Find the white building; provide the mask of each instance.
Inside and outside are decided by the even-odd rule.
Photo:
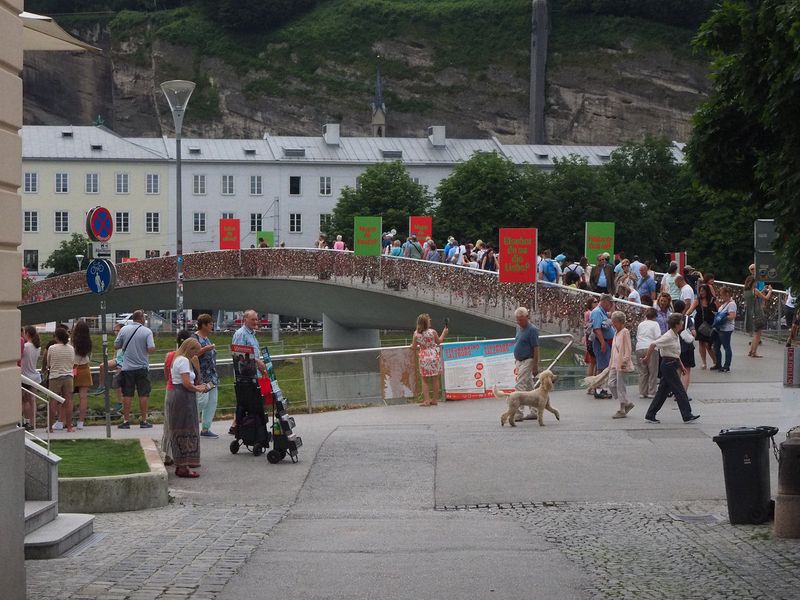
[[[266,136],[262,139],[182,139],[182,170],[183,244],[185,253],[219,248],[219,219],[240,219],[241,247],[257,246],[256,231],[273,231],[275,239],[291,247],[310,247],[319,235],[321,224],[331,215],[343,187],[356,187],[358,177],[371,165],[385,161],[403,161],[411,177],[433,192],[458,163],[468,160],[475,152],[496,152],[518,164],[528,163],[552,169],[554,159],[574,154],[586,158],[591,165],[601,165],[609,159],[614,147],[505,145],[494,139],[447,139],[444,126],[431,127],[426,138],[342,137],[338,124],[328,124],[319,137]],[[84,232],[83,214],[94,205],[104,205],[115,215],[117,229],[110,243],[115,257],[143,257],[175,252],[175,140],[171,138],[122,138],[102,127],[27,126],[22,129],[23,149],[23,245],[26,266],[35,271],[57,246],[73,232]]]

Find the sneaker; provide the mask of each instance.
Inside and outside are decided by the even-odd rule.
[[[219,435],[216,434],[209,430],[203,430],[205,431],[201,431],[200,436],[209,438],[214,439],[218,439]]]
[[[83,430],[84,428],[84,422],[82,421],[77,421],[77,429],[79,430]]]
[[[691,415],[689,418],[685,419],[684,418],[684,423],[689,423],[695,421],[700,418],[700,415]]]
[[[124,421],[118,425],[118,429],[130,429],[130,425],[128,421]]]
[[[95,388],[91,395],[95,395],[95,396],[103,394],[105,392],[105,388],[104,386],[100,386],[96,388]]]
[[[648,423],[654,424],[658,424],[661,422],[658,420],[659,419],[646,417],[645,420]]]
[[[712,371],[717,370],[721,370],[721,367],[716,365],[709,367],[710,368],[708,370]]]
[[[55,430],[60,430],[64,429],[64,427],[63,423],[59,420],[58,420],[53,424],[52,428],[55,432]]]
[[[627,414],[626,412],[622,410],[618,410],[612,417],[612,419],[617,419],[626,418]]]
[[[719,369],[719,371],[724,373],[728,373],[730,372],[730,368],[723,367]]]
[[[150,422],[145,420],[140,422],[140,428],[143,429],[152,428],[153,426]]]
[[[626,415],[635,407],[634,403],[630,402],[629,402],[625,404],[624,411]]]

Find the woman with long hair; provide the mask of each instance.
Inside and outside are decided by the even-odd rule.
[[[737,314],[737,309],[736,304],[732,299],[732,292],[730,288],[726,286],[722,286],[719,291],[720,294],[719,311],[726,313],[726,319],[720,328],[714,331],[714,348],[716,359],[716,364],[709,370],[717,370],[721,372],[729,372],[733,355],[731,345],[731,339],[735,326],[734,322]],[[725,360],[723,365],[722,358],[722,349],[725,349]]]
[[[171,370],[175,354],[185,340],[189,339],[193,335],[187,330],[183,329],[178,331],[176,338],[176,344],[175,349],[166,354],[164,365],[164,376],[166,384],[166,392],[167,396],[174,387],[171,374]],[[164,453],[164,462],[165,466],[170,466],[174,464],[171,455],[171,434],[169,426],[169,416],[167,410],[167,403],[165,400],[164,407],[164,422],[161,446]],[[199,371],[199,364],[193,364],[196,373]]]
[[[596,359],[591,341],[587,333],[584,333],[583,342],[586,348],[584,356],[584,361],[586,365],[586,377],[588,378],[597,374],[596,369]],[[583,317],[584,330],[586,332],[590,322],[590,316],[591,312],[597,305],[599,301],[598,296],[592,296],[586,299]],[[590,387],[587,391],[587,394],[594,395],[595,389]]]
[[[173,389],[167,392],[166,410],[170,431],[169,448],[164,449],[172,458],[176,467],[175,474],[179,477],[195,478],[200,475],[189,468],[200,464],[200,444],[198,426],[199,421],[196,394],[208,391],[212,384],[195,385],[195,371],[190,361],[200,353],[201,346],[197,339],[189,338],[183,342],[174,355],[170,372]]]
[[[761,338],[762,332],[766,325],[766,320],[763,308],[763,304],[771,299],[773,291],[771,286],[767,285],[764,289],[766,292],[759,290],[753,276],[749,274],[744,283],[744,289],[743,296],[745,307],[745,330],[752,335],[748,356],[755,358],[762,358],[762,356],[757,354],[758,348],[761,342]]]
[[[79,415],[76,428],[83,430],[88,407],[88,391],[93,383],[89,364],[92,348],[92,342],[88,325],[84,320],[78,320],[73,327],[72,336],[72,345],[75,352],[74,371],[74,391],[79,394]],[[71,422],[71,414],[69,417]]]
[[[699,345],[699,352],[701,360],[701,369],[707,369],[707,354],[711,359],[712,363],[712,367],[716,367],[716,359],[713,349],[713,332],[712,327],[715,314],[717,310],[716,298],[712,295],[710,286],[704,282],[698,288],[697,298],[693,302],[694,318],[697,334],[696,338]]]
[[[75,357],[75,350],[69,343],[69,334],[66,328],[56,327],[53,337],[54,343],[47,349],[48,388],[65,399],[61,410],[61,419],[55,421],[62,423],[69,433],[75,430],[72,426],[72,400],[74,387],[73,372]],[[51,420],[57,415],[58,403],[52,399],[51,404]],[[50,422],[48,426],[52,433],[55,423]]]
[[[440,336],[431,325],[431,317],[427,314],[419,314],[417,324],[413,337],[411,346],[418,354],[418,360],[423,392],[423,399],[422,406],[429,406],[438,404],[440,393],[440,384],[439,380],[442,372],[441,358],[439,346],[447,335],[448,329],[446,324]],[[434,399],[430,400],[429,389],[429,379],[432,383]]]
[[[22,374],[37,383],[41,383],[41,376],[37,368],[40,351],[40,339],[35,327],[30,324],[23,329],[22,334],[25,341],[20,365]],[[35,398],[30,391],[30,387],[23,384],[24,390],[22,396],[23,425],[26,430],[30,431],[34,431],[36,410]]]

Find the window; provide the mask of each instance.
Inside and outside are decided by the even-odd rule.
[[[262,230],[262,215],[259,213],[250,213],[250,232],[257,232]]]
[[[289,218],[289,233],[302,233],[302,215],[299,213],[290,213]]]
[[[55,211],[55,222],[54,231],[57,233],[65,233],[69,231],[69,213],[66,211]]]
[[[123,262],[123,259],[130,258],[130,251],[128,250],[116,250],[115,253],[115,263],[119,263]]]
[[[420,185],[420,179],[418,177],[414,177],[413,180],[414,183],[418,185]]]
[[[128,173],[116,173],[116,194],[129,194],[129,177]]]
[[[357,176],[355,182],[355,188],[357,191],[361,189],[361,176]]]
[[[129,224],[130,218],[129,212],[126,211],[122,212],[115,212],[115,233],[130,233],[130,228]]]
[[[221,218],[224,219],[233,219],[235,218],[233,212],[222,212],[221,214]]]
[[[38,173],[34,172],[26,172],[24,175],[24,187],[23,189],[25,193],[38,193]]]
[[[262,175],[250,175],[250,195],[263,195],[262,180]]]
[[[67,173],[55,173],[55,193],[69,193],[69,177]]]
[[[222,195],[234,195],[234,175],[222,175]]]
[[[24,250],[23,255],[24,267],[30,271],[38,271],[38,250]]]
[[[193,195],[206,195],[206,176],[203,174],[194,174],[193,177]]]
[[[145,253],[145,258],[149,259],[153,258],[157,258],[160,257],[160,250],[146,250]]]
[[[289,195],[301,195],[301,176],[289,176]]]
[[[24,211],[24,217],[23,232],[39,232],[38,211]]]
[[[193,231],[196,233],[202,233],[206,232],[206,212],[194,212],[193,217]]]
[[[160,233],[160,212],[146,212],[146,233]]]
[[[331,176],[321,176],[319,179],[319,194],[323,196],[330,196],[332,192],[331,189]]]
[[[146,176],[146,187],[145,185],[146,194],[154,195],[160,193],[160,179],[159,174],[148,173]]]
[[[332,214],[328,213],[323,213],[325,214],[320,214],[320,231],[323,231],[331,223],[332,219]]]
[[[85,193],[90,194],[95,194],[99,193],[99,173],[86,173],[85,178]]]

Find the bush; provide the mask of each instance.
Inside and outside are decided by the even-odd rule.
[[[316,0],[252,0],[246,3],[239,0],[204,0],[204,4],[211,18],[225,28],[234,31],[263,31],[271,29],[309,11],[316,4]]]
[[[638,17],[670,25],[695,28],[707,18],[716,4],[716,0],[560,0],[554,8],[560,8],[563,12],[580,13],[626,17]]]

